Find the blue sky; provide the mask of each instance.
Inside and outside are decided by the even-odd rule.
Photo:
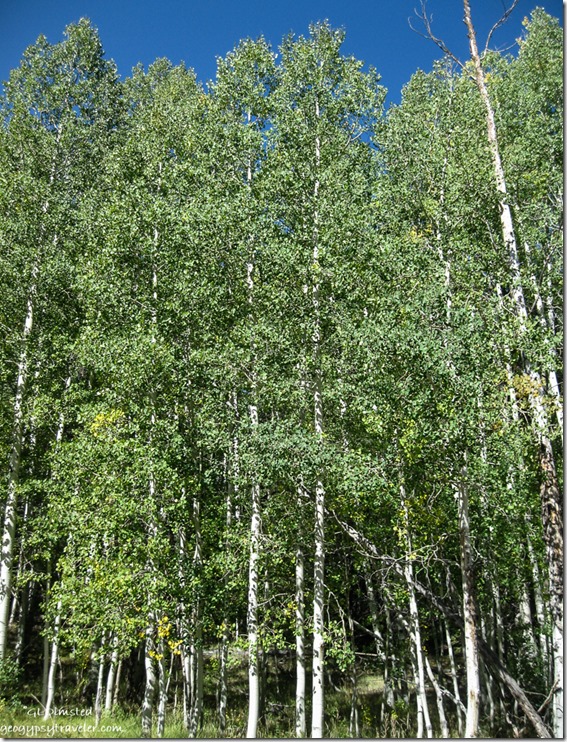
[[[307,34],[309,23],[327,19],[336,27],[343,27],[347,33],[344,50],[376,68],[389,92],[387,102],[399,102],[401,88],[418,68],[429,71],[434,60],[442,55],[438,49],[409,28],[408,21],[420,0],[237,0],[85,0],[0,0],[0,81],[7,79],[10,70],[18,65],[24,49],[43,33],[51,44],[62,40],[65,25],[87,16],[98,29],[107,57],[114,59],[122,76],[128,76],[135,63],[142,62],[146,66],[159,57],[166,57],[176,64],[183,61],[196,72],[198,79],[204,82],[214,77],[217,57],[226,55],[242,38],[263,36],[276,48],[286,33]],[[467,56],[467,39],[462,17],[462,0],[428,0],[427,7],[433,18],[433,29],[462,59]],[[538,5],[557,18],[563,19],[563,0],[521,0],[508,21],[494,36],[492,46],[502,49],[512,44],[522,31],[521,20]],[[472,13],[480,43],[484,44],[487,31],[502,13],[503,0],[471,0]]]

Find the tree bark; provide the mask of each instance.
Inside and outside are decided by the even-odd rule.
[[[167,695],[167,688],[168,682],[167,673],[165,665],[165,645],[162,637],[160,640],[158,650],[158,695],[157,716],[156,737],[163,738],[165,730]]]
[[[325,525],[325,491],[320,472],[316,476],[315,497],[315,537],[313,603],[313,655],[312,678],[312,715],[311,738],[323,738],[324,702],[324,603]],[[315,210],[314,219],[313,250],[313,261],[314,279],[312,289],[312,300],[314,327],[312,342],[315,373],[313,383],[314,407],[314,421],[315,435],[320,443],[323,439],[323,423],[320,354],[321,338],[319,281],[318,277],[319,267],[319,249],[318,214]],[[320,151],[321,145],[319,135],[315,140],[315,164],[317,175],[314,187],[314,202],[318,202],[320,184],[318,178],[321,155]],[[316,99],[316,119],[320,117],[319,104]]]
[[[196,737],[202,722],[203,706],[203,648],[202,625],[202,611],[201,598],[198,594],[194,599],[192,622],[193,626],[192,653],[192,664],[193,668],[192,681],[192,701],[188,735],[191,739]],[[198,575],[202,570],[202,540],[200,510],[200,503],[197,497],[193,499],[193,522],[195,533],[195,547],[193,559],[194,572]]]
[[[155,618],[152,612],[150,616],[149,626],[146,631],[146,636],[144,656],[145,676],[145,687],[141,713],[142,725],[142,738],[150,738],[152,734],[152,720],[156,678],[154,661],[155,653],[155,645],[153,636],[155,627]]]
[[[103,687],[104,683],[104,672],[105,660],[104,649],[105,639],[103,635],[100,648],[101,654],[99,661],[95,702],[94,706],[95,708],[95,725],[99,726],[102,714],[102,700],[104,689]]]
[[[47,677],[45,706],[43,719],[47,720],[51,713],[51,707],[53,702],[55,690],[55,678],[58,656],[58,637],[61,619],[61,614],[62,604],[60,599],[57,604],[57,611],[54,623],[54,634],[51,646],[51,650]]]
[[[424,664],[418,609],[414,586],[414,578],[412,561],[413,555],[412,541],[410,533],[410,524],[404,484],[400,482],[400,489],[401,502],[404,515],[407,549],[403,571],[408,591],[409,601],[410,623],[407,628],[412,641],[414,660],[414,669],[416,688],[416,694],[418,725],[418,737],[422,737],[424,726],[428,738],[433,738],[433,733],[426,694]]]
[[[35,294],[39,271],[39,266],[37,260],[32,269],[31,285],[28,291],[26,316],[22,336],[20,358],[18,365],[15,400],[13,409],[12,440],[9,460],[8,487],[4,516],[1,551],[0,572],[0,662],[5,656],[7,647],[8,629],[12,591],[12,565],[15,543],[17,512],[17,489],[23,440],[23,407],[28,371],[29,340],[33,327]]]
[[[219,655],[219,696],[218,709],[220,734],[224,734],[226,727],[226,716],[228,701],[228,663],[230,634],[229,619],[227,608],[229,597],[228,570],[226,570],[225,583],[224,587],[225,593],[221,643]],[[225,554],[228,559],[230,552],[229,537],[232,524],[232,510],[233,504],[231,495],[233,486],[232,479],[228,472],[228,462],[226,466],[227,472],[226,478],[227,484],[225,526],[226,527]],[[234,457],[237,458],[238,447],[235,439],[233,439]],[[232,460],[232,474],[236,476],[237,462]],[[237,414],[236,395],[233,395],[235,414]]]
[[[441,730],[441,736],[444,738],[450,738],[449,729],[443,703],[443,694],[433,672],[427,654],[424,657],[427,674],[433,687],[435,692]]]
[[[252,507],[248,597],[247,627],[248,635],[249,669],[248,673],[249,683],[249,701],[248,718],[246,738],[256,738],[259,713],[259,696],[260,692],[259,683],[258,630],[258,578],[259,556],[259,544],[261,523],[260,516],[260,491],[259,484],[255,483],[252,486]]]
[[[46,224],[44,219],[40,226],[39,247],[33,262],[27,295],[25,320],[21,340],[21,345],[16,382],[16,391],[13,409],[12,436],[8,469],[8,484],[3,525],[0,561],[0,661],[6,656],[12,582],[12,564],[15,542],[17,512],[17,490],[23,440],[23,406],[27,383],[29,355],[29,343],[34,324],[34,314],[37,286],[40,274],[41,255],[46,229]],[[57,129],[54,153],[51,164],[48,189],[51,189],[55,180],[58,150],[64,128],[60,125]],[[44,217],[49,210],[49,195],[43,204],[41,210]],[[53,237],[53,246],[57,246],[58,238],[57,232]]]
[[[474,738],[478,736],[480,692],[480,675],[478,653],[478,625],[474,591],[474,580],[470,532],[467,469],[464,465],[461,480],[458,484],[458,497],[461,569],[463,601],[463,613],[467,686],[467,710],[465,728],[465,738]]]
[[[261,522],[260,485],[256,473],[254,473],[251,491],[251,504],[252,508],[250,528],[250,546],[247,621],[249,664],[248,672],[249,688],[249,698],[248,717],[246,738],[256,738],[259,714],[260,690],[258,640],[258,599]],[[256,370],[254,366],[252,373],[252,401],[249,405],[248,411],[253,434],[258,430],[258,410],[255,402],[256,396]],[[254,281],[253,274],[255,264],[248,262],[247,269],[248,300],[251,308],[253,304]],[[249,169],[249,181],[252,175]],[[255,357],[253,362],[255,366]]]
[[[304,593],[304,556],[301,547],[296,548],[296,613],[295,617],[296,631],[296,679],[295,712],[295,732],[298,739],[306,736],[306,715],[305,700],[306,678],[305,645],[305,616]]]
[[[530,365],[528,359],[524,359],[525,370],[530,380],[529,399],[540,449],[540,465],[542,473],[541,498],[543,527],[549,566],[550,599],[553,622],[554,695],[553,700],[554,722],[554,733],[560,737],[563,733],[563,536],[562,498],[559,492],[557,473],[552,446],[547,432],[548,426],[547,414],[542,399],[542,381],[539,374]],[[527,327],[527,311],[522,284],[518,251],[511,210],[509,204],[505,175],[501,159],[494,114],[478,49],[474,27],[472,23],[469,0],[464,0],[464,21],[467,28],[471,57],[475,72],[475,81],[486,110],[487,136],[491,154],[496,188],[499,195],[500,222],[504,244],[508,253],[511,274],[512,294],[521,335],[525,334]]]
[[[118,661],[118,655],[117,638],[115,634],[112,641],[113,647],[111,654],[106,686],[105,707],[105,711],[110,712],[113,706],[114,686],[116,678],[117,665]]]
[[[453,692],[455,700],[457,717],[458,729],[459,736],[462,737],[464,731],[461,707],[461,702],[455,661],[451,636],[447,621],[443,620],[444,624],[448,655],[450,664],[453,687]]]

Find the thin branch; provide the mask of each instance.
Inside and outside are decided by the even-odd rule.
[[[483,56],[488,51],[489,45],[493,34],[496,30],[498,28],[505,23],[510,15],[518,4],[519,0],[513,0],[511,6],[507,9],[505,11],[499,20],[493,25],[488,34],[486,42],[483,53]]]
[[[559,683],[559,679],[557,679],[553,685],[547,697],[542,704],[538,709],[538,714],[541,714],[542,712],[549,703],[551,700],[558,684]]]
[[[459,59],[447,46],[443,40],[438,38],[433,34],[431,25],[432,17],[428,17],[426,10],[426,4],[425,0],[421,0],[420,4],[421,8],[421,14],[414,7],[414,13],[422,23],[425,29],[425,33],[423,33],[418,30],[412,25],[411,18],[408,18],[408,22],[411,29],[419,35],[433,42],[443,53],[451,58],[456,64],[462,68],[464,68],[464,64]]]

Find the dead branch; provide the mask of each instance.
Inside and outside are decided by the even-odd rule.
[[[483,639],[477,636],[479,651],[492,675],[498,678],[506,687],[512,696],[518,703],[532,724],[539,738],[552,738],[551,733],[517,681],[509,674],[504,664]],[[335,511],[330,511],[344,532],[350,536],[360,548],[364,550],[369,558],[377,559],[387,563],[398,574],[403,575],[403,567],[396,560],[380,553],[377,547],[358,530],[338,516]],[[414,577],[413,582],[415,589],[446,618],[451,619],[462,629],[464,628],[462,617],[456,613],[441,599]]]
[[[503,14],[499,20],[493,25],[488,34],[486,42],[483,53],[483,56],[488,51],[489,45],[493,34],[497,29],[506,22],[508,18],[513,11],[517,4],[518,4],[519,0],[513,0],[511,5],[507,10],[506,7]]]
[[[425,33],[421,32],[412,25],[412,19],[408,17],[408,22],[411,29],[416,33],[424,38],[433,42],[443,53],[451,58],[456,64],[462,68],[464,68],[464,64],[459,59],[447,46],[444,41],[433,34],[431,24],[433,16],[429,17],[426,10],[426,4],[425,0],[421,0],[420,4],[421,8],[421,13],[414,9],[414,13],[421,22],[425,29]]]

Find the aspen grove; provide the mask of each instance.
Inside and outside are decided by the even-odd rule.
[[[94,721],[135,715],[135,736],[174,736],[171,723],[187,737],[563,737],[563,306],[563,38],[559,22],[538,8],[528,17],[514,55],[481,48],[468,0],[462,2],[471,57],[460,61],[425,27],[446,53],[429,73],[417,71],[404,88],[401,103],[387,108],[379,74],[341,51],[345,33],[323,22],[273,48],[263,39],[245,40],[218,62],[216,79],[203,86],[190,68],[161,59],[121,80],[88,19],[70,26],[59,44],[40,37],[11,73],[0,102],[0,437],[3,507],[0,571],[0,723],[38,706],[46,721],[68,706],[92,709]]]

